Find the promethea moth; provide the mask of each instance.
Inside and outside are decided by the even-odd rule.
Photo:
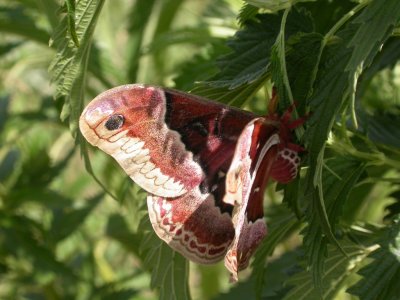
[[[273,113],[265,117],[259,117],[251,113],[175,90],[137,84],[115,87],[99,95],[84,110],[80,119],[80,130],[87,141],[112,156],[138,185],[148,192],[147,201],[150,220],[157,235],[177,251],[194,262],[206,264],[217,262],[225,256],[225,265],[232,274],[232,279],[237,280],[237,273],[248,266],[250,257],[268,232],[263,217],[263,193],[269,178],[285,184],[296,177],[300,161],[298,153],[303,148],[290,142],[291,130],[298,125],[298,121],[290,121],[291,110],[280,117]]]

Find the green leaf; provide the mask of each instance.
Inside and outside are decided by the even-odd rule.
[[[220,295],[214,300],[231,300],[252,299],[281,300],[288,291],[289,287],[283,287],[284,283],[292,273],[299,272],[299,267],[297,266],[299,258],[299,252],[297,249],[293,250],[288,250],[278,257],[270,259],[264,273],[263,282],[265,283],[262,288],[261,295],[255,293],[255,289],[258,280],[257,277],[251,276],[245,280],[241,280],[226,293]]]
[[[103,199],[103,195],[101,194],[87,200],[87,205],[82,208],[70,210],[67,207],[62,210],[55,210],[54,213],[53,218],[49,232],[49,236],[55,245],[56,244],[67,237],[71,234],[75,232],[79,226],[84,223],[86,219],[95,208],[98,204]]]
[[[371,64],[363,73],[362,79],[361,83],[365,85],[366,82],[368,85],[373,76],[378,72],[386,68],[393,68],[397,62],[400,58],[400,54],[398,50],[400,46],[400,39],[392,37],[387,40],[383,46],[381,51],[377,54]],[[363,91],[365,87],[361,89]]]
[[[333,125],[334,118],[338,113],[340,108],[349,105],[348,101],[354,97],[355,89],[354,91],[355,84],[360,74],[360,67],[368,66],[379,50],[377,46],[387,39],[393,26],[393,20],[399,18],[399,9],[389,12],[383,7],[387,6],[392,9],[396,7],[400,4],[395,0],[388,0],[386,1],[373,1],[370,6],[367,2],[360,3],[354,10],[359,10],[366,6],[364,12],[337,34],[335,43],[331,46],[326,48],[322,54],[321,61],[316,83],[314,87],[314,93],[310,99],[310,103],[312,107],[313,114],[309,122],[311,128],[307,134],[309,145],[308,149],[310,153],[309,160],[310,169],[307,175],[308,181],[307,188],[318,185],[318,178],[322,165],[323,152],[325,143],[330,130]],[[376,13],[379,15],[378,20],[382,19],[387,14],[388,20],[377,24],[373,23],[379,28],[380,33],[375,32],[376,28],[372,28],[365,24],[366,20],[372,17]],[[351,17],[354,11],[352,11],[334,26],[340,25]],[[369,35],[369,31],[376,33],[361,41],[365,35]],[[332,39],[331,30],[324,39]],[[363,47],[359,46],[367,40],[370,44]],[[357,47],[352,48],[357,40]],[[352,97],[348,98],[348,91]]]
[[[365,164],[361,162],[348,157],[343,157],[337,156],[328,161],[326,169],[324,171],[322,184],[324,199],[320,199],[318,191],[306,196],[313,197],[306,212],[306,219],[309,223],[303,232],[304,236],[304,245],[308,259],[308,264],[310,267],[314,283],[317,289],[323,289],[321,279],[324,273],[324,263],[326,258],[328,241],[329,240],[340,248],[333,233],[337,224],[339,217],[342,213],[343,206],[355,184],[356,184],[364,170]],[[321,208],[321,201],[324,201],[323,206]],[[328,220],[328,224],[325,220]]]
[[[319,34],[315,33],[300,33],[289,38],[286,45],[288,53],[286,58],[287,62],[287,71],[291,88],[293,92],[294,98],[299,104],[298,106],[300,110],[305,103],[305,99],[309,96],[316,76],[315,72],[317,65],[319,52],[322,46],[322,41],[323,37]],[[304,114],[304,107],[303,112]]]
[[[253,270],[253,275],[255,282],[255,288],[257,297],[260,298],[264,288],[264,287],[270,283],[265,282],[265,275],[270,265],[265,263],[267,257],[272,255],[277,245],[286,240],[295,230],[299,229],[300,221],[295,217],[291,211],[284,206],[281,205],[268,211],[267,214],[268,234],[261,244],[258,248],[254,256],[254,260],[252,264]]]
[[[5,203],[8,210],[13,210],[22,209],[24,204],[31,204],[35,203],[49,209],[59,209],[71,205],[71,199],[54,190],[40,186],[21,186],[11,191],[3,198]]]
[[[356,128],[357,126],[357,121],[355,113],[355,108],[356,86],[363,69],[371,64],[374,58],[379,51],[382,45],[388,38],[391,34],[395,24],[400,20],[400,3],[395,0],[387,0],[383,1],[372,1],[353,22],[353,24],[359,25],[357,30],[353,37],[349,42],[348,47],[353,48],[352,55],[344,71],[349,71],[349,87],[352,115],[352,120]]]
[[[137,295],[140,291],[131,288],[127,288],[118,290],[114,290],[116,289],[111,287],[107,290],[105,292],[103,288],[98,294],[98,298],[94,298],[94,299],[105,300],[122,300],[133,299],[131,300],[137,299]]]
[[[289,15],[289,10],[285,10],[282,20],[280,32],[274,45],[271,55],[271,67],[272,79],[277,89],[280,100],[280,106],[287,107],[294,104],[295,100],[301,103],[299,107],[305,113],[305,99],[310,93],[311,88],[315,78],[315,71],[317,66],[323,39],[321,35],[313,33],[304,33],[300,31],[294,36],[290,36],[286,43],[286,27],[289,20],[297,17],[300,13],[295,10]],[[297,138],[300,139],[304,133],[304,128],[301,126],[296,129]],[[299,119],[297,109],[295,109],[294,118]],[[312,20],[307,20],[310,24],[310,30],[312,27]],[[300,39],[302,43],[298,44]],[[301,45],[296,47],[296,44]]]
[[[67,9],[67,15],[69,32],[70,36],[76,47],[79,47],[79,42],[78,37],[76,32],[75,21],[75,13],[76,7],[75,0],[66,0],[65,2]]]
[[[33,40],[42,44],[47,45],[49,38],[49,34],[38,26],[35,21],[32,17],[28,15],[25,8],[21,6],[10,7],[0,6],[0,32],[6,33],[15,34],[30,40]]]
[[[263,14],[257,16],[257,19],[248,21],[243,29],[237,32],[233,38],[227,45],[232,49],[231,53],[224,56],[218,60],[218,66],[221,71],[216,77],[207,82],[214,87],[226,87],[231,90],[236,88],[242,85],[254,82],[265,74],[269,65],[269,60],[270,50],[279,32],[280,24],[280,16]]]
[[[184,0],[166,0],[161,2],[163,3],[158,16],[156,28],[153,35],[152,42],[153,46],[154,41],[161,41],[167,46],[175,44],[179,44],[179,39],[183,38],[182,42],[190,42],[191,39],[194,39],[195,43],[202,39],[203,36],[201,31],[199,37],[196,32],[190,33],[190,28],[186,33],[173,29],[173,23],[179,13],[180,9],[184,3]],[[169,61],[164,58],[168,52],[167,48],[159,48],[158,51],[153,52],[154,63],[153,64],[154,68],[153,72],[148,72],[149,76],[158,77],[153,81],[162,82],[166,74],[166,67]],[[206,44],[210,39],[210,35],[208,31],[204,36],[205,40],[204,41]],[[174,43],[169,43],[169,41],[177,41]],[[183,31],[187,31],[184,28]],[[176,37],[180,35],[180,37]]]
[[[233,38],[227,44],[232,50],[232,52],[221,57],[218,61],[217,65],[221,71],[212,78],[199,84],[193,89],[193,93],[204,96],[208,98],[235,106],[241,106],[257,92],[260,88],[264,86],[270,74],[269,70],[271,49],[280,31],[281,15],[262,14],[247,22],[242,30],[238,31]],[[287,36],[290,36],[299,30],[304,32],[311,31],[313,26],[310,17],[295,10],[290,16],[287,23]]]
[[[88,65],[88,70],[92,74],[107,88],[111,88],[119,84],[124,81],[124,77],[121,73],[119,69],[114,66],[113,63],[109,57],[105,55],[104,51],[101,51],[97,45],[93,44],[90,48],[89,60]]]
[[[42,13],[46,16],[48,21],[50,25],[53,30],[55,29],[58,23],[57,13],[58,11],[58,7],[59,5],[57,0],[42,0],[40,1],[35,1],[33,2],[36,9],[37,7],[38,11],[38,12]],[[21,1],[25,3],[27,2],[23,1]]]
[[[392,147],[396,148],[400,148],[400,116],[396,115],[386,114],[381,114],[377,113],[373,115],[368,115],[362,118],[360,124],[364,129],[369,139],[374,142],[386,145]]]
[[[0,183],[2,184],[11,176],[14,171],[16,167],[16,165],[20,157],[20,153],[18,149],[11,149],[5,154],[0,163]]]
[[[266,74],[250,84],[245,84],[238,87],[234,89],[229,89],[225,87],[217,87],[213,86],[213,83],[205,82],[201,82],[200,84],[196,85],[192,92],[197,95],[205,97],[210,99],[228,104],[233,106],[240,107],[244,105],[244,103],[255,95],[260,88],[264,86],[268,76]]]
[[[325,273],[320,275],[321,287],[315,286],[313,276],[309,271],[305,270],[290,277],[285,284],[289,287],[291,287],[290,291],[283,297],[281,299],[289,300],[293,299],[300,300],[305,299],[309,300],[326,299],[335,299],[335,297],[340,290],[341,286],[348,276],[355,272],[357,266],[354,262],[365,256],[366,250],[362,247],[347,240],[341,242],[348,256],[343,256],[336,246],[329,246],[327,250],[327,258],[325,258]]]
[[[127,45],[128,49],[127,66],[128,66],[126,79],[127,78],[128,82],[133,83],[137,81],[137,75],[139,67],[139,60],[141,56],[141,51],[143,44],[144,35],[154,8],[155,0],[149,0],[147,1],[136,1],[130,12],[128,29],[130,34],[129,36],[130,38]]]
[[[4,211],[0,211],[0,242],[3,255],[11,256],[21,262],[25,261],[32,265],[35,271],[32,275],[33,282],[42,283],[46,283],[58,276],[62,276],[66,279],[72,281],[77,279],[77,277],[69,267],[57,260],[53,253],[46,247],[38,241],[38,231],[44,231],[38,224],[25,217],[8,215]]]
[[[196,46],[201,46],[207,43],[214,43],[220,40],[220,38],[214,37],[211,34],[208,27],[204,25],[194,28],[191,27],[178,29],[160,33],[155,37],[150,45],[146,49],[145,54],[152,53],[156,54],[167,47],[182,44],[192,44]],[[155,66],[158,68],[160,66]]]
[[[348,80],[343,74],[347,62],[351,53],[349,49],[342,42],[350,37],[352,30],[346,32],[342,32],[340,38],[340,42],[326,48],[322,56],[318,72],[313,94],[309,100],[311,107],[312,114],[309,120],[307,121],[308,127],[305,137],[308,144],[306,149],[309,153],[308,160],[308,165],[311,167],[307,173],[307,188],[311,190],[320,183],[318,177],[323,163],[324,147],[329,133],[333,125],[334,120],[344,100],[344,93],[348,86]]]
[[[172,300],[177,299],[181,300],[190,299],[188,280],[189,264],[187,260],[179,254],[171,249],[165,242],[158,238],[151,227],[148,217],[145,217],[141,225],[142,231],[147,231],[147,232],[142,242],[142,251],[147,254],[143,265],[148,269],[152,271],[151,282],[151,287],[160,289],[160,299],[168,299]]]
[[[140,246],[143,236],[140,231],[136,233],[132,232],[128,227],[124,218],[118,214],[114,214],[109,217],[106,228],[106,233],[108,236],[122,244],[128,251],[132,253],[138,257],[142,257],[142,253],[140,251]]]
[[[347,28],[338,34],[339,41],[326,48],[322,47],[323,52],[321,58],[314,88],[314,92],[310,100],[312,115],[308,122],[309,127],[306,133],[305,137],[308,143],[307,149],[309,153],[308,160],[309,169],[306,178],[306,192],[313,200],[314,210],[312,211],[317,212],[324,232],[331,241],[338,244],[332,233],[324,204],[323,195],[322,171],[324,167],[324,162],[325,144],[329,133],[333,125],[334,120],[338,113],[340,108],[345,105],[346,95],[345,91],[350,87],[347,75],[342,75],[351,56],[351,51],[346,45],[346,41],[350,40],[355,32],[355,28]],[[318,274],[316,274],[316,280],[318,280]],[[317,239],[322,242],[321,238]],[[317,221],[314,216],[314,221]]]
[[[73,149],[65,154],[56,164],[51,161],[49,150],[49,144],[51,143],[50,134],[42,135],[40,131],[42,129],[38,127],[35,130],[31,129],[32,134],[22,139],[20,143],[21,155],[21,161],[18,165],[18,167],[14,170],[19,172],[14,172],[15,180],[12,187],[17,192],[24,189],[29,188],[35,189],[39,187],[44,187],[51,183],[54,178],[63,171],[65,167],[68,163],[74,152]]]
[[[167,0],[162,2],[162,9],[157,21],[157,24],[154,36],[157,36],[164,33],[169,31],[173,22],[176,17],[176,15],[179,11],[179,9],[182,5],[184,2],[184,0]]]
[[[286,107],[291,104],[288,98],[289,91],[286,89],[290,88],[290,91],[293,95],[291,100],[299,104],[295,107],[304,114],[306,101],[312,89],[312,85],[315,79],[315,70],[317,66],[318,60],[323,38],[320,34],[314,33],[303,33],[301,32],[289,38],[283,49],[279,48],[277,43],[275,46],[271,57],[272,63],[271,68],[272,74],[272,78],[282,101],[281,106]],[[287,82],[285,83],[285,77],[287,77]],[[283,59],[287,61],[283,64]],[[286,69],[282,69],[285,64]]]
[[[215,75],[218,71],[213,61],[219,54],[223,52],[222,47],[220,42],[213,44],[210,48],[205,50],[204,53],[201,53],[193,57],[189,62],[185,62],[180,68],[181,70],[178,75],[174,78],[175,88],[185,91],[188,91],[194,88],[195,82],[204,81],[211,77]]]
[[[400,190],[398,190],[391,194],[390,197],[395,199],[395,202],[386,207],[386,209],[388,212],[388,213],[385,217],[385,219],[392,219],[395,215],[400,214]]]
[[[255,6],[248,4],[244,4],[241,9],[238,16],[238,21],[241,26],[244,26],[246,22],[250,20],[255,19],[257,14],[258,14],[259,8]]]
[[[11,43],[6,43],[0,44],[0,57],[8,54],[23,44],[22,42],[9,42]],[[2,99],[5,97],[1,97],[2,101],[1,99],[2,103],[4,101],[5,103],[5,100]]]
[[[370,65],[371,62],[379,50],[383,42],[387,39],[394,27],[400,21],[400,2],[396,0],[384,0],[376,1],[371,1],[371,2],[352,23],[357,25],[357,30],[348,44],[348,48],[353,48],[351,57],[345,69],[345,71],[355,72],[361,65],[364,68]]]
[[[51,161],[48,149],[49,140],[45,137],[36,134],[32,136],[37,138],[34,140],[30,140],[28,139],[24,140],[21,149],[26,151],[21,153],[23,156],[23,161],[21,167],[20,175],[17,182],[15,183],[15,187],[20,187],[25,186],[30,184],[35,185],[45,185],[49,183],[52,179],[47,172],[51,167]]]
[[[356,284],[346,291],[352,294],[359,296],[360,299],[372,300],[373,299],[397,299],[400,293],[400,286],[397,284],[400,276],[400,215],[397,215],[394,219],[393,223],[387,228],[383,239],[380,243],[380,247],[368,256],[374,260],[358,272],[363,278]]]
[[[298,6],[306,8],[312,16],[315,24],[316,32],[324,34],[330,31],[338,22],[343,16],[354,8],[356,4],[354,1],[344,0],[337,1],[323,0],[312,2],[296,5]]]
[[[267,72],[270,61],[269,57],[273,46],[277,37],[280,32],[282,15],[261,14],[254,20],[248,21],[243,29],[237,32],[233,38],[226,45],[232,49],[232,52],[222,57],[218,61],[218,66],[222,71],[215,77],[207,82],[215,87],[226,87],[229,89],[234,89],[242,85],[251,83],[264,76]],[[288,21],[287,28],[287,37],[291,36],[294,32],[301,31],[312,31],[312,24],[308,16],[294,11]]]
[[[271,12],[278,12],[276,11],[287,9],[299,2],[312,2],[317,0],[244,0],[251,5],[261,8],[265,9]]]
[[[283,203],[286,203],[288,207],[289,207],[299,220],[302,219],[303,213],[301,206],[301,202],[304,202],[304,193],[303,188],[304,184],[304,180],[297,177],[290,184],[282,185],[278,185],[278,189],[279,189],[284,186],[284,194]]]
[[[96,23],[105,0],[98,0],[90,1],[88,0],[78,1],[76,8],[76,28],[77,36],[80,41],[80,47],[76,49],[71,38],[66,37],[66,33],[68,29],[66,17],[61,22],[53,38],[53,42],[57,47],[57,53],[49,68],[53,81],[56,85],[56,97],[60,97],[65,96],[65,100],[63,110],[61,117],[64,120],[69,118],[70,128],[75,137],[78,126],[78,122],[80,114],[83,109],[83,105],[87,70],[90,52],[92,38]]]
[[[329,218],[333,228],[334,229],[342,212],[343,206],[351,191],[359,180],[364,171],[366,166],[364,162],[353,159],[349,157],[336,156],[326,163],[326,170],[323,171],[327,173],[324,177],[323,175],[324,198],[326,202]]]

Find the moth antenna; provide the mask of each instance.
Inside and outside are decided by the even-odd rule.
[[[276,111],[277,106],[278,102],[278,95],[276,87],[273,87],[272,90],[272,95],[268,105],[268,113],[269,115],[273,115]]]
[[[281,118],[282,122],[286,123],[287,125],[289,122],[289,121],[291,118],[292,113],[294,109],[298,104],[298,103],[296,100],[294,103],[290,105],[284,113]]]
[[[291,129],[291,130],[296,128],[302,125],[306,122],[310,115],[311,114],[307,114],[302,117],[292,121],[293,122],[288,123],[288,128]]]
[[[289,123],[287,127],[292,130],[293,129],[294,129],[304,124],[306,120],[307,119],[303,117],[298,119],[297,119]]]
[[[288,143],[290,144],[287,144],[287,147],[292,150],[298,152],[305,152],[306,150],[305,148],[297,144],[292,143]]]

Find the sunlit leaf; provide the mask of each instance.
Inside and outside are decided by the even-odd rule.
[[[255,6],[249,4],[245,4],[241,9],[238,16],[238,20],[241,26],[245,25],[246,21],[250,20],[255,18],[259,10],[259,8]]]
[[[315,0],[244,0],[248,3],[254,6],[265,9],[271,12],[276,12],[280,10],[287,9],[299,2],[308,2],[317,1]]]
[[[327,256],[327,246],[329,240],[338,246],[335,236],[331,237],[329,234],[333,235],[338,219],[341,215],[343,206],[349,195],[352,189],[359,179],[365,167],[364,163],[350,158],[340,157],[335,157],[327,162],[327,167],[324,171],[322,186],[325,198],[321,200],[317,191],[307,197],[312,197],[308,208],[306,214],[309,224],[303,231],[304,237],[304,245],[314,283],[318,289],[322,289],[322,277],[326,268],[325,263]],[[322,211],[320,200],[324,202],[325,211]],[[329,222],[327,225],[325,219]]]
[[[79,40],[76,32],[75,21],[75,11],[76,9],[75,0],[66,0],[65,3],[67,8],[67,12],[68,26],[70,36],[76,47],[79,47]]]
[[[321,287],[319,288],[314,285],[314,279],[311,273],[306,270],[298,273],[290,278],[286,283],[287,287],[292,287],[288,293],[282,298],[286,300],[293,299],[299,300],[306,299],[335,299],[335,297],[340,290],[341,285],[348,276],[356,271],[356,264],[351,263],[365,256],[366,251],[364,248],[349,241],[341,241],[344,249],[348,255],[346,258],[335,246],[329,246],[327,250],[327,258],[325,258],[325,273],[321,277]]]
[[[68,118],[71,130],[75,135],[77,129],[79,116],[83,108],[83,99],[85,90],[86,76],[93,34],[97,20],[104,2],[103,0],[90,1],[86,0],[77,2],[76,11],[76,30],[77,36],[80,41],[80,47],[76,48],[72,40],[66,37],[67,27],[67,21],[65,18],[60,24],[53,38],[53,42],[57,48],[57,53],[49,69],[56,86],[57,92],[56,97],[65,96],[65,101],[63,111],[61,118],[65,120]]]
[[[400,278],[398,236],[400,148],[399,141],[399,25],[400,5],[398,0],[344,1],[253,0],[243,1],[195,1],[173,0],[156,1],[50,0],[3,0],[0,7],[0,299],[189,299],[191,293],[195,299],[333,299],[355,297],[366,299],[398,299]],[[279,96],[278,111],[284,111],[292,101],[296,101],[296,112],[306,120],[297,130],[293,142],[303,146],[302,165],[298,178],[289,184],[279,184],[276,191],[269,190],[264,204],[268,235],[252,259],[252,265],[240,274],[238,284],[230,284],[223,279],[229,277],[222,263],[211,268],[195,266],[189,276],[189,263],[158,238],[148,221],[144,192],[134,185],[113,160],[87,144],[77,130],[77,121],[85,102],[111,87],[136,81],[174,87],[266,115],[266,99],[272,86],[277,87]],[[76,144],[81,146],[84,162],[76,149]],[[47,50],[50,34],[53,50]],[[47,69],[53,57],[49,75]]]
[[[393,220],[394,220],[393,224],[387,229],[383,239],[380,243],[380,247],[370,254],[369,257],[374,260],[358,272],[363,277],[358,283],[347,290],[351,294],[356,295],[362,299],[396,299],[400,293],[400,287],[397,283],[400,275],[400,218],[398,214]]]
[[[202,96],[207,98],[226,103],[230,105],[240,107],[256,93],[260,88],[264,86],[267,79],[267,74],[255,81],[248,85],[246,84],[240,86],[234,89],[228,89],[224,87],[216,87],[211,83],[203,82],[196,86],[192,91],[194,94]]]
[[[345,70],[354,72],[360,64],[364,67],[369,65],[384,41],[387,39],[391,32],[390,32],[398,22],[400,18],[400,2],[395,0],[387,0],[383,1],[372,1],[352,23],[357,24],[357,31],[349,42],[347,47],[353,47],[352,55],[347,65]]]
[[[171,249],[167,244],[157,237],[150,225],[148,219],[144,217],[144,221],[141,225],[142,230],[146,230],[147,232],[142,242],[142,251],[146,254],[144,264],[147,269],[151,270],[152,274],[151,283],[152,288],[158,288],[160,291],[160,299],[190,299],[188,280],[189,265],[188,261],[179,254]]]
[[[215,79],[212,79],[207,83],[215,87],[226,87],[229,89],[234,89],[244,84],[248,84],[254,82],[266,73],[269,62],[270,49],[279,31],[280,17],[272,15],[259,15],[257,19],[249,21],[243,29],[237,32],[233,39],[229,41],[228,46],[232,49],[231,53],[224,56],[218,61],[218,66],[222,71],[216,75]]]

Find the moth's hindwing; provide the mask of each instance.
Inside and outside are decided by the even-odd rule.
[[[209,194],[203,194],[196,188],[182,196],[172,199],[163,198],[149,194],[147,200],[149,215],[152,225],[157,235],[175,250],[194,262],[205,264],[215,263],[223,258],[228,248],[232,241],[234,234],[231,218],[228,213],[221,213],[221,210],[216,206],[213,195]]]
[[[249,123],[245,128],[239,138],[231,165],[226,178],[226,187],[227,191],[224,200],[224,202],[234,205],[232,218],[235,231],[235,236],[233,241],[229,248],[225,258],[225,265],[232,275],[232,280],[237,280],[237,273],[248,266],[250,258],[267,233],[267,229],[263,216],[263,202],[264,190],[273,164],[277,156],[277,150],[280,140],[276,128],[266,123],[264,118],[258,118]]]

